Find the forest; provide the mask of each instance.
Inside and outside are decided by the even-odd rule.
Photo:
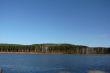
[[[110,48],[108,47],[109,48],[105,47],[91,47],[80,45],[66,44],[37,44],[27,45],[13,44],[0,44],[0,52],[2,53],[6,52],[5,53],[9,52],[8,53],[12,52],[12,53],[16,52],[14,53],[35,53],[38,54],[36,53],[47,54],[110,54]]]

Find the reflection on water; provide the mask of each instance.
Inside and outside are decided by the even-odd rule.
[[[103,71],[97,70],[93,70],[92,72],[92,70],[87,73],[108,73]]]
[[[58,72],[61,73],[70,73],[72,72],[63,71]]]
[[[3,69],[4,73],[110,73],[110,55],[47,55],[49,54],[44,55],[28,54],[0,54],[0,65]]]

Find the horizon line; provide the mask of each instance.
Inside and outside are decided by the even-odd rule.
[[[99,47],[110,48],[110,46],[90,46],[82,44],[78,44],[68,43],[33,43],[29,44],[17,43],[0,43],[1,44],[11,44],[15,45],[13,44],[18,45],[27,45],[40,44],[67,44],[74,45],[85,46],[94,48],[95,47]]]

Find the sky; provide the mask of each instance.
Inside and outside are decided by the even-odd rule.
[[[85,45],[93,47],[99,47],[97,46],[104,47],[110,47],[110,0],[0,0],[0,43],[4,43],[21,44],[26,44],[45,43],[67,43],[81,45]]]

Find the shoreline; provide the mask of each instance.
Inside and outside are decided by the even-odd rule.
[[[71,54],[61,53],[42,53],[30,52],[0,52],[0,54],[37,54],[35,55],[39,54],[37,55],[42,54],[49,55],[47,54],[52,55],[110,55],[110,54],[73,54],[75,53]]]
[[[0,54],[65,54],[63,53],[42,53],[30,52],[0,52]]]

